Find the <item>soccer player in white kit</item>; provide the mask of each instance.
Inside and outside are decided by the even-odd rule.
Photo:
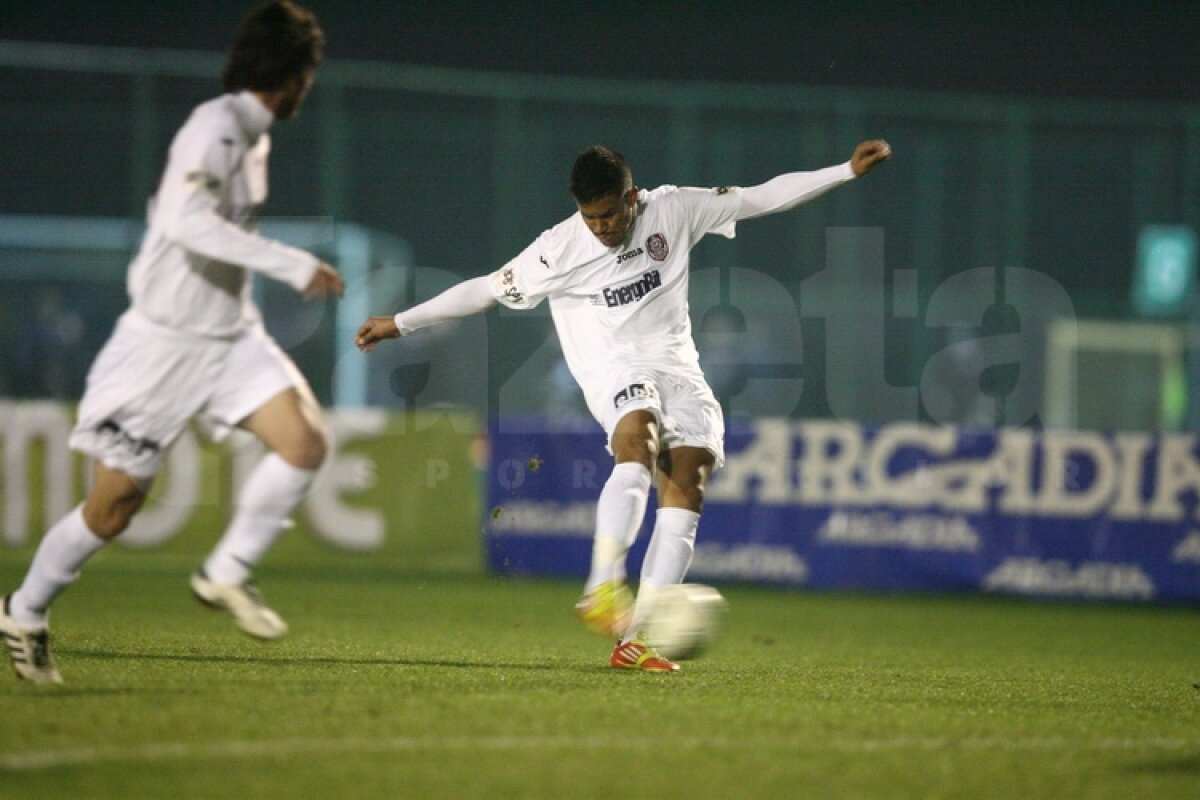
[[[547,299],[566,362],[584,394],[589,410],[604,429],[616,463],[599,496],[591,569],[576,613],[591,630],[618,639],[609,661],[612,667],[671,673],[679,668],[639,638],[659,589],[682,581],[692,560],[705,482],[724,461],[722,411],[701,371],[688,316],[689,252],[707,232],[733,237],[737,221],[784,211],[867,172],[891,155],[886,141],[860,142],[848,163],[815,171],[787,173],[755,187],[637,189],[624,157],[609,148],[596,146],[581,153],[573,167],[570,188],[579,212],[541,235],[519,255],[496,272],[462,282],[434,298],[392,317],[371,317],[357,331],[356,345],[367,352],[383,339],[398,337],[427,326],[484,310],[498,302],[512,309],[531,309]],[[634,601],[625,584],[625,557],[642,523],[651,483],[657,473],[659,509]]]
[[[249,583],[251,571],[284,528],[288,516],[303,497],[326,453],[326,441],[319,407],[303,376],[266,332],[249,293],[249,270],[280,280],[311,298],[342,293],[342,279],[335,269],[309,253],[260,237],[254,232],[267,191],[268,129],[274,120],[294,118],[307,95],[323,51],[323,33],[313,13],[286,0],[275,0],[253,10],[238,29],[222,79],[227,93],[197,107],[174,138],[160,184],[148,210],[148,229],[126,279],[131,303],[92,366],[70,445],[94,458],[94,483],[85,501],[50,528],[41,541],[21,586],[0,604],[0,627],[18,676],[40,684],[62,682],[49,647],[48,614],[52,601],[77,578],[84,561],[125,529],[142,504],[167,451],[194,416],[209,422],[219,437],[235,426],[253,433],[270,449],[242,488],[233,520],[215,549],[191,578],[192,590],[205,604],[227,610],[245,633],[264,640],[284,636],[288,627]]]

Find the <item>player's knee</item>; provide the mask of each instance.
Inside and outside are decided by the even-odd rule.
[[[298,469],[309,470],[316,470],[321,466],[328,454],[329,447],[327,438],[323,431],[311,428],[306,428],[290,438],[288,442],[277,450],[279,456],[290,465]]]
[[[619,438],[614,437],[612,444],[614,456],[616,463],[640,463],[652,472],[658,456],[658,446],[656,441],[652,438],[633,436],[624,436]]]
[[[83,509],[83,516],[89,530],[101,539],[113,539],[126,530],[142,504],[144,496],[122,498],[114,502],[86,502]]]
[[[610,443],[616,463],[631,462],[641,463],[652,472],[659,455],[658,425],[656,419],[649,411],[635,410],[621,419],[611,436]]]
[[[653,430],[648,428],[629,431],[618,431],[612,438],[611,445],[615,459],[617,463],[634,462],[643,464],[647,469],[652,471],[659,456],[659,444]]]

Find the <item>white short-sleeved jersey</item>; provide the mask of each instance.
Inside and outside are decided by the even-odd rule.
[[[741,190],[733,186],[709,189],[662,186],[651,191],[639,191],[637,215],[626,243],[614,248],[606,247],[588,228],[579,212],[539,236],[536,241],[490,277],[493,296],[508,308],[529,310],[547,298],[565,359],[595,414],[604,393],[611,389],[613,376],[641,369],[700,374],[698,354],[692,338],[688,309],[689,251],[708,232],[734,237]]]
[[[149,206],[147,231],[128,273],[127,286],[133,308],[156,324],[203,337],[232,338],[259,317],[249,298],[247,270],[255,270],[303,291],[317,269],[318,259],[309,253],[254,234],[267,193],[267,160],[270,148],[268,130],[274,115],[251,93],[243,92],[221,96],[198,106],[174,137],[159,187]]]

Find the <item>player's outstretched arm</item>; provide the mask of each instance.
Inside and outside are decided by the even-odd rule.
[[[432,325],[464,317],[490,308],[496,301],[491,292],[489,276],[481,276],[457,284],[431,299],[392,317],[370,317],[357,331],[355,345],[364,352],[369,352],[380,341],[401,336]]]
[[[786,211],[815,198],[848,181],[865,174],[890,156],[890,148],[884,140],[868,140],[858,144],[849,162],[813,171],[788,173],[778,176],[760,185],[747,187],[741,190],[741,205],[736,218],[740,221]]]

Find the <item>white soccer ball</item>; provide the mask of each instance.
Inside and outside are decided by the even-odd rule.
[[[655,600],[648,624],[643,634],[648,644],[666,658],[680,660],[696,658],[709,648],[717,636],[724,622],[727,604],[723,596],[712,586],[692,583],[667,586],[659,592]]]

